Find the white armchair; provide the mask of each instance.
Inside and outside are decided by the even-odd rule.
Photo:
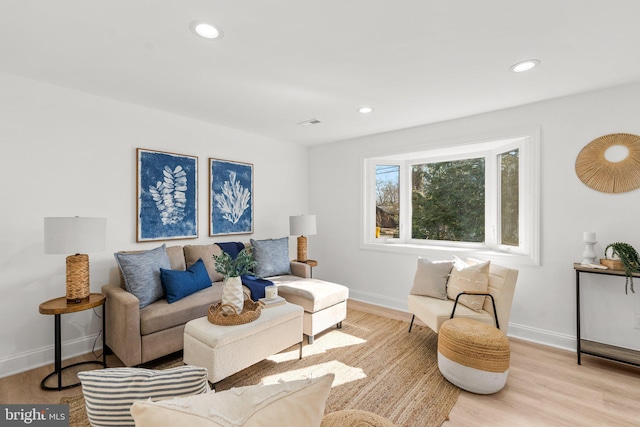
[[[518,270],[509,268],[494,264],[490,264],[489,270],[488,293],[494,298],[486,297],[482,309],[476,311],[458,303],[455,308],[455,318],[462,317],[474,319],[493,326],[497,326],[506,336],[509,321],[513,297],[518,274]],[[437,333],[444,322],[452,317],[455,301],[450,299],[442,299],[421,295],[408,295],[408,309],[413,315],[409,331],[410,333],[416,317]],[[494,313],[497,313],[498,320],[496,320]]]

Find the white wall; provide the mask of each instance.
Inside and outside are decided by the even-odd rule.
[[[0,193],[0,333],[0,377],[53,362],[53,316],[39,314],[38,307],[41,302],[65,295],[65,255],[44,255],[43,250],[43,218],[47,216],[94,216],[107,218],[107,242],[105,252],[90,254],[91,292],[99,292],[103,284],[114,281],[114,252],[119,250],[157,247],[163,242],[135,243],[136,195],[136,147],[199,156],[199,239],[171,241],[167,245],[280,237],[288,235],[288,216],[308,212],[307,148],[169,114],[0,73],[0,154],[3,183]],[[254,234],[212,238],[208,236],[208,157],[254,163]],[[85,353],[90,350],[102,323],[91,311],[62,316],[63,357]],[[291,254],[295,257],[295,238],[290,245]]]
[[[310,211],[318,216],[318,235],[309,238],[310,257],[320,261],[313,276],[349,285],[352,298],[406,311],[406,298],[412,283],[417,255],[391,254],[360,249],[361,209],[361,157],[395,148],[400,151],[416,147],[425,147],[443,142],[539,126],[541,134],[541,266],[524,266],[508,261],[500,262],[520,269],[509,329],[510,335],[575,350],[575,274],[572,263],[582,261],[583,231],[595,231],[599,242],[595,248],[600,256],[607,243],[625,241],[640,249],[640,231],[637,224],[640,211],[640,190],[617,195],[600,193],[585,186],[575,175],[575,159],[582,148],[595,138],[611,133],[640,133],[640,83],[471,117],[366,137],[334,144],[312,147],[310,154]],[[617,345],[640,349],[640,330],[633,329],[635,312],[640,313],[640,279],[636,295],[624,295],[624,278],[606,278],[590,275],[584,277],[583,336]],[[450,258],[451,252],[424,251],[421,255],[434,259]]]

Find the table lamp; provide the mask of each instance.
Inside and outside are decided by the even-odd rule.
[[[85,302],[89,300],[90,291],[89,270],[89,258],[86,252],[95,252],[104,250],[105,246],[106,224],[106,218],[66,217],[44,217],[44,254],[70,254],[66,259],[66,294],[67,302],[72,304]]]
[[[316,234],[316,215],[301,215],[299,216],[290,216],[290,235],[295,235],[299,236],[297,239],[297,262],[307,262],[307,239],[305,236]]]

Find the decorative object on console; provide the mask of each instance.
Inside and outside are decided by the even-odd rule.
[[[299,216],[290,216],[289,220],[290,224],[290,235],[300,236],[297,239],[297,262],[305,262],[308,260],[307,253],[307,236],[316,234],[316,215],[301,215]]]
[[[626,133],[617,133],[605,135],[594,140],[585,146],[577,156],[575,167],[577,175],[584,184],[598,191],[608,193],[621,193],[640,188],[640,136]]]
[[[633,282],[633,273],[640,273],[640,257],[637,251],[629,243],[617,242],[606,246],[605,251],[605,255],[609,260],[618,261],[614,259],[617,257],[622,264],[624,268],[626,276],[625,287],[625,294],[628,294],[629,284],[632,293],[635,293]],[[615,269],[616,264],[612,264],[615,266],[610,268]]]
[[[237,314],[242,313],[244,306],[244,295],[240,276],[247,274],[256,266],[256,262],[251,254],[248,253],[246,249],[242,249],[234,259],[229,253],[224,252],[220,255],[212,255],[216,262],[216,271],[224,276],[224,284],[221,302],[223,312],[229,314],[234,313],[234,309],[226,306],[228,304],[234,307]]]
[[[594,248],[595,243],[597,243],[596,238],[596,232],[583,232],[583,239],[586,245],[582,255],[583,257],[582,264],[592,264],[596,262],[596,254]]]
[[[67,256],[66,261],[66,297],[68,303],[88,302],[90,293],[90,277],[88,252],[104,251],[105,246],[106,224],[106,218],[75,217],[44,217],[44,254],[76,254]]]
[[[209,236],[239,234],[253,234],[253,164],[209,158],[210,193],[209,202],[210,213],[209,211]]]
[[[137,148],[137,242],[147,241],[194,238],[198,238],[197,185],[197,157]]]

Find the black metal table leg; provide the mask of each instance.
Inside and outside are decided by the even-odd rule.
[[[577,338],[576,336],[577,344],[577,361],[578,365],[581,365],[581,345],[580,310],[580,272],[576,269],[576,313],[577,317],[576,321],[577,329]]]

